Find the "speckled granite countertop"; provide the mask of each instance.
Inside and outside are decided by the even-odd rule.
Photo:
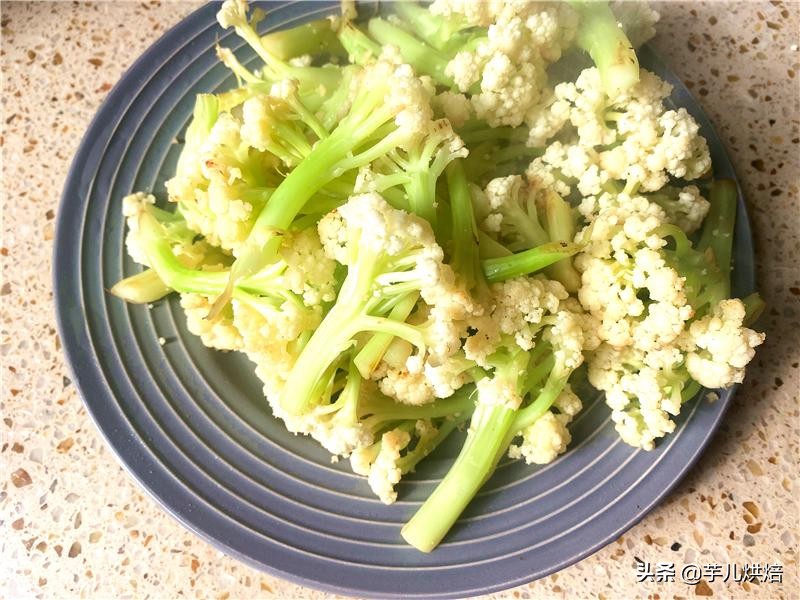
[[[7,598],[176,598],[325,597],[241,565],[184,530],[137,488],[105,447],[68,378],[54,324],[50,269],[55,210],[70,160],[91,117],[121,73],[164,30],[198,5],[186,3],[144,4],[120,1],[103,3],[2,2],[2,177],[0,209],[3,220],[0,345],[2,391],[0,519],[0,596]],[[761,324],[769,334],[722,428],[698,465],[660,507],[617,541],[587,559],[555,575],[496,597],[535,598],[676,598],[698,596],[770,598],[798,598],[798,418],[800,298],[800,131],[800,4],[788,2],[714,3],[672,3],[660,7],[663,17],[655,47],[698,96],[730,150],[749,201],[759,257],[760,290],[771,306]],[[705,580],[693,588],[682,583],[636,583],[635,556],[649,563],[701,564],[782,563],[783,583],[737,583]]]

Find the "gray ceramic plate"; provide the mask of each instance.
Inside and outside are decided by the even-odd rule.
[[[213,55],[215,41],[234,48],[245,63],[254,57],[238,40],[215,25],[215,5],[207,5],[181,22],[145,53],[115,87],[93,121],[74,160],[60,207],[54,260],[55,286],[60,332],[74,379],[95,422],[124,465],[150,494],[189,529],[246,563],[305,585],[354,595],[409,597],[464,597],[520,585],[568,566],[615,539],[652,509],[690,468],[712,436],[732,398],[729,390],[714,404],[698,399],[685,406],[676,431],[651,452],[638,451],[619,442],[600,397],[591,395],[574,425],[571,450],[544,469],[504,462],[438,550],[426,556],[404,545],[398,532],[446,470],[461,441],[455,438],[399,487],[399,502],[384,507],[345,463],[335,464],[313,440],[292,436],[270,414],[250,365],[243,356],[209,351],[186,331],[184,319],[174,297],[151,308],[127,305],[105,293],[116,281],[139,270],[124,254],[121,197],[135,189],[162,192],[180,148],[171,141],[180,136],[190,116],[195,93],[232,86],[233,80]],[[712,125],[683,86],[647,48],[641,54],[642,63],[675,85],[674,100],[694,114],[711,146],[716,175],[734,178],[734,172]],[[742,296],[754,288],[752,244],[745,207],[740,198],[735,247],[735,292]],[[289,26],[337,10],[336,2],[275,3],[263,29]]]

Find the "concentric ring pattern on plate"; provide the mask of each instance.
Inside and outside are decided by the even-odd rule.
[[[94,119],[74,161],[60,207],[54,259],[55,287],[61,336],[76,383],[98,427],[130,472],[167,510],[193,531],[248,563],[306,585],[357,595],[411,597],[458,597],[490,592],[533,580],[571,564],[608,543],[641,518],[668,492],[700,454],[730,402],[730,390],[713,404],[697,399],[685,407],[675,432],[651,453],[636,451],[618,441],[601,398],[595,393],[585,397],[587,407],[574,425],[571,451],[542,469],[504,461],[442,546],[428,556],[404,546],[398,531],[432,489],[457,451],[460,438],[452,440],[399,489],[399,503],[384,507],[345,463],[334,464],[313,441],[293,436],[271,417],[247,358],[207,350],[187,331],[181,309],[173,297],[148,307],[126,305],[104,291],[121,278],[139,270],[125,255],[121,197],[135,190],[151,190],[163,196],[163,183],[173,168],[196,92],[229,88],[234,82],[214,56],[215,42],[234,48],[242,61],[254,61],[252,52],[214,22],[214,4],[192,14],[158,41],[123,77]],[[649,50],[643,49],[641,62],[675,85],[674,101],[692,111],[709,141],[717,176],[733,177],[732,168],[710,123],[686,90]],[[754,287],[751,237],[742,198],[736,233],[735,292],[743,296]],[[274,3],[261,29],[288,26],[337,10],[335,2]]]

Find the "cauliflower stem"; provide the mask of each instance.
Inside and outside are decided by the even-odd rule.
[[[564,260],[576,254],[582,248],[578,243],[563,242],[549,242],[533,248],[510,255],[493,258],[488,258],[482,261],[484,273],[488,282],[498,282],[533,273]]]
[[[468,504],[490,476],[515,437],[534,423],[548,411],[564,388],[574,367],[547,354],[548,343],[543,341],[529,354],[518,347],[503,348],[490,359],[495,369],[492,378],[479,381],[476,404],[462,449],[452,466],[434,491],[401,531],[403,538],[414,547],[424,552],[432,551],[452,527]],[[536,367],[537,362],[544,362],[543,366],[550,369],[549,374]],[[519,408],[526,397],[530,401],[526,406]],[[506,394],[497,393],[501,388]],[[541,386],[542,377],[547,378]]]
[[[154,302],[162,298],[170,293],[173,290],[163,282],[154,269],[146,269],[141,272],[121,280],[111,287],[109,292],[121,299],[127,302],[135,304],[144,304]]]
[[[606,93],[613,98],[628,90],[639,81],[639,64],[634,50],[624,31],[618,24],[617,18],[605,2],[571,0],[571,5],[582,15],[576,38],[578,45],[588,52],[598,69]]]

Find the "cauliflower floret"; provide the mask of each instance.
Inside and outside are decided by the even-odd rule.
[[[480,93],[472,95],[472,102],[478,118],[485,119],[492,128],[507,125],[515,127],[520,125],[531,107],[540,100],[540,91],[547,76],[541,63],[525,62],[516,66],[506,54],[496,54],[486,64],[483,69]]]
[[[707,143],[704,137],[699,135],[699,126],[692,116],[684,108],[680,108],[676,111],[672,110],[664,112],[659,118],[659,123],[661,134],[654,151],[648,157],[647,166],[652,169],[663,168],[672,176],[689,180],[703,176],[711,168],[711,159]],[[662,168],[660,156],[664,158],[665,164]]]
[[[135,262],[144,266],[149,266],[146,254],[142,248],[139,238],[139,217],[148,205],[154,205],[156,198],[151,194],[146,194],[142,192],[137,192],[124,197],[122,203],[122,209],[123,215],[126,219],[128,230],[125,240],[125,246],[128,254]]]
[[[178,203],[189,228],[204,236],[208,243],[228,251],[236,251],[249,234],[254,218],[267,198],[266,194],[253,194],[251,185],[244,180],[243,171],[246,162],[250,167],[269,168],[274,157],[268,154],[256,153],[241,137],[242,123],[230,113],[220,113],[207,135],[198,142],[196,147],[185,147],[179,160],[175,176],[167,181],[166,185],[170,201]],[[247,153],[242,155],[242,149],[247,149]]]
[[[561,302],[560,309],[570,311],[573,315],[577,325],[581,328],[583,337],[583,347],[585,351],[593,351],[601,344],[601,340],[598,334],[599,326],[599,320],[593,315],[585,310],[577,298],[571,296]]]
[[[277,306],[270,302],[260,302],[257,297],[247,302],[237,298],[232,301],[233,323],[241,334],[242,345],[248,352],[261,353],[271,352],[274,346],[287,346],[305,332],[314,330],[320,323],[322,316],[320,307],[309,308],[296,301],[287,299]]]
[[[655,26],[660,19],[659,13],[651,8],[647,1],[614,0],[610,6],[623,30],[634,48],[638,48],[654,37],[656,33]]]
[[[482,403],[487,405],[492,404],[503,406],[511,410],[517,410],[520,406],[523,399],[516,387],[515,382],[512,386],[506,379],[498,377],[486,377],[477,381],[475,385]]]
[[[490,315],[486,314],[474,318],[470,320],[471,335],[464,341],[463,346],[465,355],[468,359],[485,368],[489,367],[488,359],[497,349],[501,341],[501,336],[498,324]]]
[[[462,93],[469,91],[472,86],[479,81],[482,73],[482,62],[476,54],[468,51],[461,51],[456,54],[448,64],[445,70],[445,74],[452,78],[456,86]]]
[[[434,105],[438,107],[444,115],[445,118],[449,120],[453,127],[459,128],[472,117],[472,106],[469,99],[463,94],[460,94],[449,91],[445,91],[440,93],[433,98]]]
[[[600,153],[600,165],[613,179],[639,182],[642,191],[655,191],[664,186],[670,176],[686,179],[694,179],[706,173],[712,164],[706,141],[698,134],[699,128],[692,116],[682,108],[677,111],[668,111],[658,117],[655,127],[646,122],[636,124],[637,131],[626,136],[618,146]]]
[[[399,131],[405,134],[409,140],[425,133],[433,118],[431,103],[434,91],[430,81],[426,78],[417,77],[411,67],[406,64],[395,65],[385,61],[379,61],[366,68],[362,73],[358,85],[368,89],[380,89],[386,86],[386,81],[392,81],[392,86],[385,96],[386,108],[395,114],[395,123]]]
[[[473,365],[471,361],[455,356],[451,356],[442,363],[437,365],[429,363],[424,364],[425,376],[428,384],[433,390],[434,395],[438,398],[446,398],[450,396],[457,390],[467,383],[470,378],[467,372]]]
[[[589,358],[588,378],[593,386],[606,393],[606,402],[612,410],[612,419],[621,437],[626,443],[645,449],[653,449],[655,440],[673,431],[675,426],[670,416],[679,415],[682,399],[683,378],[678,372],[684,356],[674,348],[647,353],[633,346],[618,348],[603,343]]]
[[[300,232],[287,236],[280,250],[280,256],[287,266],[281,277],[286,288],[301,296],[306,306],[315,306],[335,300],[335,261],[324,252],[319,236],[313,227]]]
[[[497,234],[493,236],[514,252],[543,244],[549,241],[549,236],[539,222],[536,203],[537,187],[526,185],[520,174],[492,179],[487,185],[483,194],[472,194],[477,214],[482,217],[482,225],[487,232]]]
[[[274,145],[280,144],[280,133],[274,129],[278,120],[275,115],[275,109],[274,105],[276,101],[272,96],[260,95],[249,98],[242,104],[242,121],[240,131],[242,141],[257,150],[265,151]],[[283,86],[296,87],[296,83],[289,80],[272,85],[272,92],[277,96],[283,92],[288,94],[292,91]]]
[[[557,85],[554,90],[555,98],[570,107],[569,114],[569,119],[572,125],[576,128],[581,145],[588,147],[610,144],[616,139],[616,132],[607,125],[605,117],[606,106],[608,100],[603,87],[598,69],[591,68],[583,70],[574,83],[570,82],[563,82]]]
[[[244,346],[241,334],[234,324],[231,315],[223,314],[214,319],[207,319],[213,299],[197,294],[181,294],[180,304],[184,311],[187,319],[187,327],[191,333],[200,337],[205,346],[222,350],[239,350]]]
[[[654,302],[647,307],[647,313],[644,319],[637,321],[631,329],[632,338],[636,340],[637,346],[645,350],[655,350],[666,347],[675,342],[683,331],[686,323],[693,315],[694,311],[690,305],[684,304],[679,306],[666,302]]]
[[[414,370],[402,369],[388,369],[385,376],[378,381],[381,392],[403,404],[416,405],[422,405],[430,403],[435,400],[434,390],[428,381],[424,370],[418,369]]]
[[[373,379],[379,379],[379,387],[383,393],[405,404],[420,405],[432,402],[437,398],[447,398],[469,381],[468,371],[474,364],[456,353],[461,345],[461,337],[466,336],[466,324],[449,320],[441,322],[447,330],[431,329],[440,340],[426,355],[408,355],[402,368],[398,368],[386,363],[389,351],[374,375]],[[427,317],[422,324],[431,327],[435,321]],[[421,318],[419,311],[408,322],[416,322]]]
[[[527,168],[525,174],[529,183],[534,189],[541,190],[551,189],[562,196],[567,196],[571,193],[571,188],[569,184],[562,180],[556,168],[547,163],[540,157],[533,160]],[[553,144],[560,144],[560,141]]]
[[[745,315],[745,307],[741,300],[735,299],[722,300],[714,307],[712,313],[692,323],[689,329],[686,345],[691,348],[686,357],[686,366],[692,377],[703,386],[711,388],[724,388],[743,381],[746,366],[754,356],[756,347],[764,341],[765,335],[743,326]]]
[[[579,14],[567,3],[541,2],[537,3],[527,3],[529,11],[526,16],[525,24],[530,36],[535,42],[542,57],[548,62],[554,62],[560,59],[563,51],[570,47],[576,35],[579,23]]]
[[[368,447],[375,441],[372,433],[359,422],[344,422],[336,417],[337,413],[332,413],[327,406],[319,406],[302,415],[296,415],[285,410],[281,404],[280,399],[287,382],[288,375],[296,360],[296,355],[287,344],[265,344],[256,352],[248,352],[248,357],[256,364],[256,374],[263,384],[263,390],[274,416],[283,421],[288,431],[295,434],[308,435],[320,443],[327,451],[336,456],[349,456],[357,450]],[[373,382],[366,381],[361,383],[361,398],[369,398],[378,392]]]
[[[685,280],[666,258],[664,247],[666,243],[659,235],[660,228],[668,222],[664,209],[642,197],[622,196],[603,195],[585,200],[580,209],[590,222],[581,237],[586,244],[585,251],[575,259],[576,268],[582,273],[582,285],[577,294],[580,302],[598,323],[596,333],[601,343],[588,355],[590,384],[605,393],[616,427],[624,441],[645,449],[653,448],[656,440],[674,430],[673,417],[679,414],[689,374],[702,384],[708,384],[720,371],[712,369],[712,364],[683,353],[695,349],[697,343],[691,335],[692,330],[699,332],[714,320],[710,316],[690,325],[695,310],[688,301]],[[732,330],[742,332],[741,321],[732,316]],[[758,341],[758,334],[751,332],[754,337],[743,336],[749,340]],[[719,364],[726,365],[724,354]],[[716,325],[720,330],[722,321],[718,319]],[[693,361],[697,368],[688,368]]]
[[[659,204],[667,213],[669,222],[675,224],[686,234],[690,235],[699,229],[704,221],[710,209],[710,202],[703,198],[697,186],[691,185],[680,189],[672,188],[666,188],[653,195],[653,200]]]
[[[480,93],[474,94],[471,99],[478,118],[485,119],[490,126],[497,127],[508,125],[513,127],[520,126],[528,112],[540,99],[540,90],[546,78],[546,74],[542,65],[537,62],[525,62],[520,65],[514,65],[506,55],[500,54],[495,56],[485,65],[482,76]]]
[[[469,25],[488,27],[499,15],[503,9],[505,4],[504,0],[488,0],[484,2],[476,2],[473,0],[435,0],[430,4],[429,9],[433,14],[451,18],[458,16],[462,16]]]
[[[397,464],[401,457],[401,451],[407,447],[411,438],[410,434],[404,430],[396,429],[383,434],[379,454],[369,469],[368,483],[371,488],[384,504],[393,504],[396,500],[397,494],[394,488],[401,478],[402,470]]]
[[[553,403],[560,415],[564,415],[570,419],[574,418],[582,409],[583,407],[581,399],[574,392],[568,383]]]
[[[247,4],[246,0],[225,0],[217,13],[216,18],[219,24],[224,30],[232,27],[238,27],[247,21]]]
[[[584,362],[583,352],[585,345],[582,323],[579,315],[568,310],[559,310],[552,319],[551,327],[545,331],[544,339],[552,344],[556,364],[571,370],[577,369]]]
[[[490,308],[485,315],[474,317],[469,324],[474,333],[463,343],[465,357],[481,366],[488,367],[488,357],[496,350],[504,335],[511,336],[519,347],[525,350],[533,349],[535,337],[544,324],[545,317],[556,313],[559,309],[560,302],[568,297],[568,293],[559,282],[553,281],[541,276],[517,278],[490,285]]]
[[[409,427],[409,423],[385,433],[376,444],[356,449],[349,457],[354,472],[367,477],[368,484],[384,503],[391,504],[396,500],[397,494],[394,488],[405,472],[413,471],[414,465],[428,454],[435,445],[439,430],[430,420],[422,419],[414,421],[413,431]]]
[[[546,464],[552,462],[560,454],[565,452],[571,440],[571,435],[565,424],[565,419],[560,415],[547,411],[531,425],[521,432],[522,440],[519,444],[513,444],[509,447],[508,456],[513,459],[523,458],[527,464]]]
[[[433,400],[433,390],[425,380],[425,364],[441,365],[460,348],[460,337],[466,332],[467,318],[480,310],[466,288],[458,282],[451,267],[443,262],[444,255],[428,222],[415,215],[394,208],[375,192],[351,196],[347,202],[323,218],[318,228],[325,252],[348,267],[335,303],[305,346],[289,376],[288,384],[295,396],[310,402],[314,385],[357,340],[362,333],[384,331],[388,326],[384,318],[373,313],[376,299],[406,299],[409,293],[419,291],[420,301],[411,316],[420,320],[393,325],[402,333],[388,332],[413,344],[419,351],[414,355],[415,369],[407,360],[406,369],[389,368],[379,383],[384,393],[407,403],[418,404]]]
[[[241,195],[244,190],[239,186],[233,186],[217,179],[209,180],[206,191],[201,188],[195,189],[195,210],[183,211],[189,227],[201,233],[211,243],[233,251],[245,240],[252,224],[253,208],[252,204],[242,199]]]
[[[671,92],[671,86],[652,73],[640,70],[640,81],[628,91],[612,99],[604,93],[598,69],[593,67],[582,71],[575,82],[562,82],[555,87],[553,94],[531,109],[528,122],[533,126],[529,143],[535,146],[556,135],[568,120],[576,136],[567,142],[550,144],[543,156],[535,159],[531,170],[540,177],[557,176],[569,187],[575,184],[583,196],[598,195],[604,183],[610,179],[624,180],[630,185],[638,185],[642,191],[655,191],[664,186],[669,177],[693,179],[701,176],[709,170],[711,163],[707,143],[699,133],[699,127],[692,116],[684,109],[666,110],[664,102]]]
[[[194,233],[186,229],[185,223],[179,219],[173,219],[154,207],[156,200],[152,194],[137,192],[123,198],[122,209],[123,215],[126,219],[127,231],[125,244],[128,255],[136,262],[144,266],[150,266],[146,253],[143,247],[142,233],[140,229],[140,219],[143,213],[147,213],[155,218],[160,224],[158,228],[163,228],[174,254],[185,267],[195,268],[201,265],[206,270],[221,268],[227,254],[213,247],[203,239],[194,239]]]
[[[478,117],[486,120],[492,127],[520,125],[541,101],[541,92],[547,79],[546,70],[548,63],[555,62],[572,42],[577,30],[578,16],[572,8],[562,3],[534,2],[489,3],[481,2],[435,2],[430,6],[434,14],[462,16],[468,24],[486,27],[486,38],[476,42],[475,47],[457,53],[444,69],[461,92],[471,92],[473,106]]]
[[[537,332],[546,313],[557,313],[560,302],[568,297],[568,293],[559,282],[537,276],[535,277],[522,277],[491,285],[492,298],[494,306],[491,313],[492,317],[497,323],[500,331],[505,334],[514,336],[515,341],[522,349],[529,350],[533,347],[533,338]]]
[[[262,390],[276,417],[283,417],[279,403],[279,399],[285,385],[287,373],[294,364],[294,356],[284,344],[263,344],[257,351],[247,352],[247,356],[255,365],[255,372],[262,384]],[[287,427],[294,433],[307,433],[298,428],[289,427],[287,422]]]
[[[570,119],[570,103],[556,96],[553,89],[547,87],[541,94],[539,102],[530,107],[524,119],[525,123],[529,128],[529,137],[527,143],[528,147],[538,147],[545,146],[548,140],[557,134]]]
[[[391,44],[387,44],[382,46],[380,51],[379,60],[387,62],[396,65],[404,64],[403,58],[399,48],[395,45]]]
[[[290,58],[287,62],[290,66],[295,67],[310,67],[313,61],[313,57],[309,54],[305,54]]]
[[[573,140],[566,143],[554,142],[545,149],[544,155],[533,160],[526,171],[529,182],[536,189],[546,189],[551,186],[562,196],[568,195],[571,191],[571,185],[575,185],[580,193],[584,196],[593,196],[601,193],[604,185],[609,179],[609,174],[600,168],[595,150],[580,145]]]
[[[346,226],[341,214],[337,209],[326,214],[319,222],[317,226],[318,234],[326,256],[341,264],[347,264],[348,260],[347,245],[348,238]]]
[[[655,446],[655,440],[674,431],[675,423],[662,411],[643,411],[634,409],[629,411],[612,411],[612,417],[616,430],[624,442],[632,446],[641,448],[645,450],[652,450]]]
[[[510,176],[495,178],[488,183],[485,190],[485,196],[490,208],[494,210],[506,205],[514,200],[522,184],[522,178],[518,175],[510,175]]]
[[[686,321],[693,316],[693,310],[687,302],[683,279],[677,271],[668,265],[661,250],[665,243],[656,230],[666,222],[666,215],[660,207],[642,197],[611,196],[605,194],[583,203],[580,208],[590,221],[582,237],[587,244],[585,251],[576,257],[575,266],[581,273],[581,287],[578,292],[579,301],[599,322],[598,337],[614,346],[621,347],[635,343],[642,348],[650,350],[672,343],[682,331]],[[641,297],[645,292],[648,299],[647,305]]]

